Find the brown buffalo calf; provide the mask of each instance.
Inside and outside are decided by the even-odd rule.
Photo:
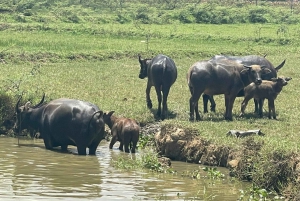
[[[276,117],[274,101],[277,97],[277,95],[281,92],[282,88],[288,84],[288,81],[292,79],[293,78],[287,77],[277,77],[279,78],[274,78],[270,79],[273,81],[269,81],[263,80],[261,84],[257,85],[254,83],[249,84],[248,86],[244,88],[245,96],[245,97],[241,105],[241,112],[240,116],[241,116],[245,113],[244,112],[249,100],[253,98],[259,101],[259,114],[261,118],[262,116],[262,110],[264,99],[268,99],[269,114],[268,115],[269,119],[271,119],[271,112],[274,119],[276,119]]]
[[[113,146],[118,140],[120,143],[119,150],[123,151],[123,145],[125,148],[125,152],[129,153],[129,144],[131,149],[131,153],[135,153],[136,146],[139,139],[139,136],[140,128],[136,121],[132,119],[128,118],[122,118],[124,117],[119,118],[113,115],[114,111],[111,111],[107,113],[104,113],[103,117],[104,121],[109,127],[111,130],[112,138],[109,147],[111,150]]]

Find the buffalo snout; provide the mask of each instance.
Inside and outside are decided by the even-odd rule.
[[[261,78],[257,78],[255,81],[256,86],[257,85],[260,85],[262,83],[262,79]]]

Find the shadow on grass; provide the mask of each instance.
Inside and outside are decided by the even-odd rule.
[[[175,119],[177,117],[177,113],[176,113],[172,111],[168,110],[165,119]],[[153,108],[151,109],[150,110],[154,117],[155,121],[159,121],[161,120],[160,116],[155,115],[157,114],[157,109],[153,109]]]

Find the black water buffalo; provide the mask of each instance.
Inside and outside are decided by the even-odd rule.
[[[139,54],[139,61],[141,69],[140,68],[139,78],[143,79],[146,77],[148,77],[146,92],[146,99],[148,108],[151,109],[152,107],[152,102],[150,98],[150,90],[153,85],[156,91],[158,101],[158,105],[157,116],[164,120],[166,116],[167,110],[167,99],[170,89],[170,88],[177,78],[177,68],[173,60],[165,55],[160,54],[152,59],[141,59],[141,57]],[[161,113],[161,101],[163,106]],[[163,99],[161,93],[161,91],[163,95]]]
[[[95,155],[96,150],[100,142],[104,137],[104,128],[103,111],[100,111],[98,107],[91,103],[78,100],[64,98],[53,100],[47,104],[43,104],[44,95],[41,102],[35,106],[31,106],[29,101],[23,106],[19,107],[20,99],[18,101],[16,105],[17,120],[15,126],[15,132],[18,132],[24,129],[33,129],[40,132],[45,144],[46,149],[53,149],[53,147],[61,146],[62,151],[66,151],[68,145],[72,145],[77,146],[78,154],[81,155],[86,155],[86,149],[88,146],[90,155]]]
[[[216,55],[212,58],[212,60],[221,61],[225,59],[226,60],[234,61],[248,66],[253,65],[257,65],[264,66],[269,69],[270,69],[270,73],[262,74],[262,79],[265,80],[270,80],[277,77],[277,72],[284,66],[285,62],[285,60],[279,65],[275,68],[270,61],[269,61],[264,57],[259,56],[255,55],[241,56],[243,57],[237,56]],[[211,112],[215,112],[216,103],[215,102],[213,98],[213,96],[210,96],[204,93],[203,97],[204,113],[208,112],[207,106],[208,104],[208,100],[210,101],[211,105]],[[258,110],[258,102],[254,99],[255,105],[255,111],[257,114]],[[244,92],[242,89],[238,94],[237,96],[239,97],[244,96]]]
[[[225,119],[228,120],[232,120],[232,110],[235,99],[239,91],[252,82],[259,84],[262,82],[261,78],[261,74],[270,72],[270,70],[266,68],[256,65],[248,66],[236,63],[236,62],[228,60],[217,61],[215,60],[207,60],[203,61],[197,62],[191,66],[188,72],[187,77],[188,85],[191,93],[190,104],[190,121],[194,121],[194,111],[196,114],[196,120],[201,120],[199,113],[198,106],[198,101],[202,93],[209,95],[225,94],[225,108],[226,106]]]

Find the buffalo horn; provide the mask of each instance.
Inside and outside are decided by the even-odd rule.
[[[138,58],[139,56],[139,61],[141,64],[141,55],[139,53]]]
[[[19,108],[19,104],[21,100],[22,96],[20,96],[17,102],[15,109],[16,112],[18,112]]]
[[[44,102],[45,94],[44,92],[42,99],[41,100],[37,105],[33,106],[33,108],[37,108],[38,107]]]
[[[286,59],[279,65],[274,69],[278,72],[284,65],[286,60]]]

